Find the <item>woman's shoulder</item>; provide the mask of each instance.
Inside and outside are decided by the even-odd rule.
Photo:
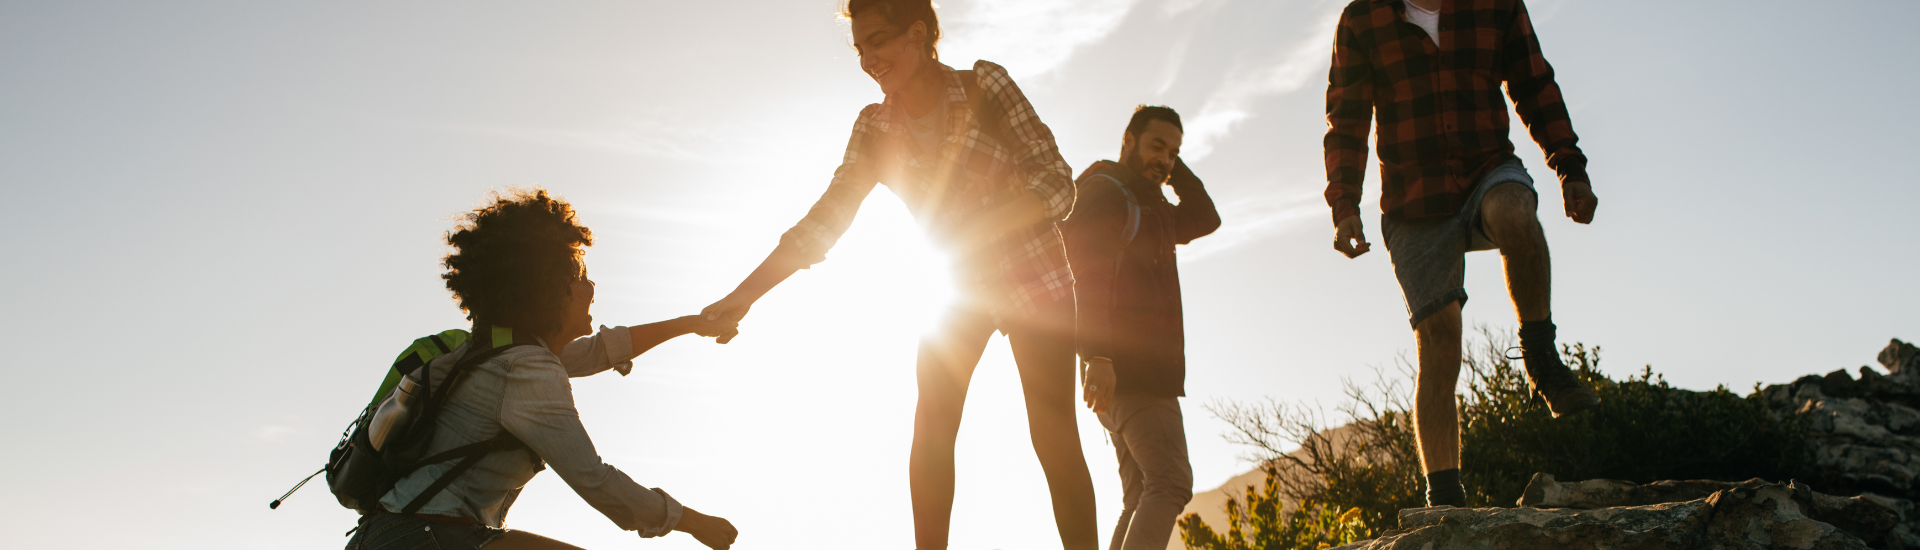
[[[1005,68],[993,62],[985,60],[977,60],[973,65],[973,69],[980,87],[989,90],[997,90],[1013,84],[1011,77]]]
[[[1006,69],[996,63],[982,59],[975,62],[972,67],[975,72],[984,75],[991,74],[1004,77],[1007,73]]]
[[[566,377],[566,369],[558,357],[551,351],[539,345],[520,345],[503,351],[490,362],[498,365],[508,372],[531,374],[546,371],[557,373],[562,377]]]

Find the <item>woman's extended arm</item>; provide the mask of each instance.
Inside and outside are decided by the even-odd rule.
[[[737,324],[747,313],[755,302],[776,286],[808,264],[787,246],[779,246],[727,296],[703,309],[701,318],[704,322]],[[737,334],[737,330],[731,329],[718,336],[717,343],[727,344]],[[636,335],[636,347],[639,340]]]
[[[570,377],[590,376],[612,369],[624,375],[630,372],[634,358],[668,340],[691,333],[707,337],[718,337],[732,333],[737,323],[729,320],[709,321],[696,315],[636,326],[609,328],[603,325],[596,334],[572,340],[557,352]]]
[[[863,110],[852,129],[845,155],[825,193],[796,225],[781,236],[780,243],[756,269],[727,296],[703,309],[701,314],[706,320],[739,322],[758,299],[799,270],[824,260],[827,253],[851,224],[861,204],[878,182],[873,169],[876,155],[885,155],[879,145],[884,137],[877,128],[880,105],[875,104]],[[731,340],[732,334],[719,336],[718,342],[724,344]]]
[[[709,320],[697,315],[690,315],[659,322],[629,327],[633,355],[637,357],[660,344],[677,337],[688,334],[697,334],[704,337],[717,337],[731,332],[735,323],[725,320]]]

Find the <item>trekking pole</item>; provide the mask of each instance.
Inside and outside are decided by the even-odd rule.
[[[277,509],[282,502],[292,494],[304,486],[309,481],[327,470],[324,468],[305,478],[280,497],[270,502],[269,509]]]

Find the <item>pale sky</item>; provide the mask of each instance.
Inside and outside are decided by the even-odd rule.
[[[443,232],[490,189],[538,184],[572,201],[596,236],[588,267],[599,284],[598,323],[639,324],[695,312],[731,289],[823,191],[860,107],[882,98],[858,67],[832,0],[697,2],[7,2],[0,9],[0,332],[11,349],[3,368],[0,526],[17,547],[339,549],[354,518],[315,483],[272,512],[265,504],[318,466],[395,355],[414,337],[467,325],[438,278]],[[1591,227],[1558,216],[1558,186],[1542,185],[1561,339],[1604,346],[1606,373],[1621,377],[1649,363],[1679,387],[1738,389],[1867,364],[1889,338],[1920,339],[1920,224],[1910,160],[1916,146],[1920,3],[1898,0],[1811,3],[1775,1],[1538,0],[1530,4],[1548,58],[1556,67],[1602,203]],[[1221,399],[1337,403],[1342,378],[1367,379],[1413,347],[1385,250],[1350,261],[1332,250],[1320,146],[1333,0],[946,0],[943,60],[960,67],[982,57],[1010,68],[1076,170],[1113,155],[1133,104],[1169,104],[1187,117],[1189,161],[1221,206],[1224,228],[1182,250],[1189,333],[1187,424],[1198,491],[1249,468],[1201,405]],[[732,345],[685,337],[641,357],[634,373],[576,380],[580,412],[607,462],[741,528],[738,548],[907,548],[912,542],[907,480],[915,340],[946,294],[938,252],[926,247],[898,199],[877,190],[830,259],[762,299]],[[1057,549],[1044,481],[1029,446],[1014,368],[1002,339],[978,368],[961,434],[954,549]],[[687,535],[635,542],[544,472],[515,506],[507,524],[591,548],[699,549]],[[1468,322],[1514,326],[1494,252],[1470,258]],[[1099,497],[1102,537],[1121,506],[1112,453],[1091,413],[1081,413],[1082,438]],[[1552,181],[1538,150],[1516,127],[1518,149],[1538,180]],[[1378,243],[1377,172],[1370,169],[1363,216]]]

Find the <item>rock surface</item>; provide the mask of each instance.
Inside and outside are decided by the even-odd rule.
[[[1758,479],[1741,482],[1695,480],[1687,481],[1664,481],[1643,485],[1617,480],[1594,480],[1560,483],[1552,475],[1541,473],[1533,477],[1518,504],[1523,507],[1541,508],[1601,509],[1685,502],[1709,497],[1719,492],[1734,489],[1759,489],[1776,485]],[[1833,496],[1813,491],[1805,485],[1791,483],[1785,487],[1803,515],[1810,519],[1829,524],[1861,540],[1870,547],[1901,549],[1920,548],[1920,536],[1916,536],[1915,526],[1903,521],[1913,507],[1909,501],[1870,494],[1852,497]]]
[[[1467,509],[1443,507],[1402,510],[1399,527],[1376,539],[1340,547],[1334,550],[1432,550],[1635,549],[1734,549],[1867,550],[1868,544],[1830,524],[1807,517],[1791,486],[1761,483],[1718,490],[1703,498],[1651,505],[1582,509],[1499,508]],[[1617,486],[1598,493],[1622,493]]]
[[[1805,421],[1816,447],[1814,484],[1829,492],[1846,494],[1869,492],[1911,499],[1920,498],[1920,487],[1915,478],[1920,475],[1920,349],[1896,338],[1878,356],[1889,374],[1883,374],[1863,365],[1858,380],[1842,369],[1820,376],[1806,376],[1792,383],[1765,387],[1758,396],[1780,417],[1797,416]]]

